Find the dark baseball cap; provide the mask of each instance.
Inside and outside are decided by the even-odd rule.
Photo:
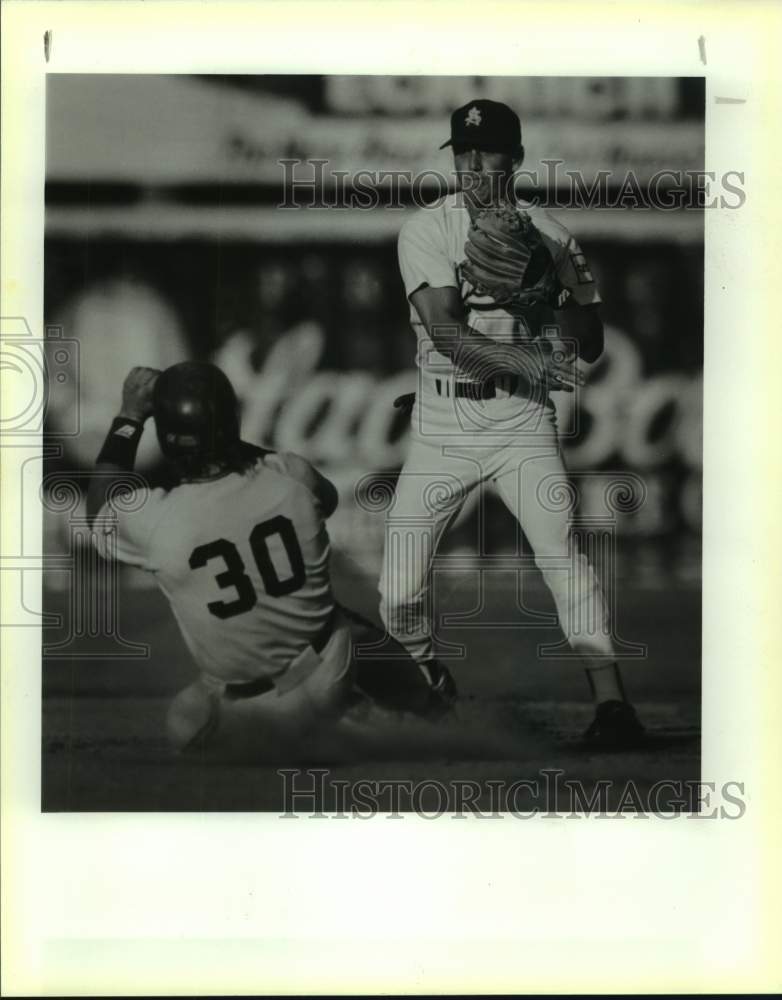
[[[451,114],[451,137],[438,148],[442,149],[452,145],[465,145],[471,148],[510,151],[521,145],[521,124],[518,115],[507,105],[487,99],[472,100]]]

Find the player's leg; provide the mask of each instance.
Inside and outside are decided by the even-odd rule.
[[[169,741],[175,750],[187,756],[195,755],[212,760],[274,760],[294,753],[301,738],[303,727],[296,718],[280,715],[277,691],[245,699],[228,700],[221,694],[216,686],[200,678],[181,692],[174,698],[167,713],[166,728]]]
[[[474,463],[442,455],[441,447],[413,439],[407,460],[400,474],[393,503],[387,515],[383,563],[379,586],[381,598],[380,613],[388,632],[420,666],[433,661],[434,653],[432,634],[432,563],[442,535],[461,507],[467,494],[477,483],[478,477]]]
[[[567,491],[556,489],[556,483],[565,484],[566,472],[556,441],[556,432],[552,422],[550,430],[541,434],[530,447],[511,449],[495,480],[499,493],[520,524],[534,553],[535,561],[554,599],[561,627],[572,649],[580,654],[598,711],[596,723],[602,718],[609,729],[613,719],[624,736],[640,735],[641,727],[627,703],[614,653],[608,609],[601,587],[594,570],[570,533],[570,506],[561,500]]]
[[[191,747],[203,747],[212,737],[217,727],[219,718],[219,691],[203,679],[199,679],[178,693],[169,705],[166,717],[166,731],[170,745],[177,751],[184,751]]]
[[[169,709],[167,723],[169,739],[176,749],[189,754],[196,753],[214,760],[267,761],[326,760],[349,759],[354,753],[352,733],[339,727],[340,718],[356,703],[352,621],[338,608],[332,635],[322,649],[306,648],[268,691],[246,697],[235,689],[229,693],[221,682],[201,678],[176,696]]]
[[[614,661],[607,608],[596,575],[583,554],[579,552],[570,533],[570,509],[561,499],[549,500],[554,484],[566,482],[565,468],[558,451],[550,438],[523,448],[508,449],[509,453],[495,480],[499,494],[520,524],[533,551],[536,564],[554,598],[561,626],[572,648],[582,656],[586,664],[597,667]]]

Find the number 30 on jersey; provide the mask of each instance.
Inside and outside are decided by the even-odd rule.
[[[249,537],[249,544],[266,592],[273,597],[281,597],[292,593],[301,588],[305,581],[305,567],[302,553],[292,522],[282,514],[254,525]],[[211,614],[220,619],[227,619],[244,613],[252,609],[257,603],[257,594],[252,581],[246,573],[244,562],[235,544],[223,537],[201,545],[194,549],[189,558],[189,564],[192,569],[204,568],[211,560],[222,559],[226,569],[216,574],[215,581],[220,589],[235,588],[236,598],[230,601],[221,600],[209,602],[207,608]],[[291,574],[285,578],[280,577],[272,561],[268,543],[271,536],[277,536],[282,543],[291,567]]]

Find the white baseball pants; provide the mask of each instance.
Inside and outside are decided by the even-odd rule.
[[[561,627],[573,651],[583,658],[584,666],[597,667],[614,661],[607,606],[595,574],[584,555],[577,551],[570,530],[571,508],[553,404],[541,405],[506,393],[494,399],[480,401],[453,397],[453,383],[448,387],[441,379],[442,396],[434,391],[434,380],[426,377],[413,412],[410,450],[396,486],[395,497],[387,516],[384,558],[380,584],[382,618],[390,634],[418,661],[433,657],[431,590],[433,560],[444,531],[458,513],[467,495],[482,482],[491,481],[520,525],[534,553],[534,559],[554,599]]]

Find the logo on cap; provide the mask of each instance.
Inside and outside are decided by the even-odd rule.
[[[469,110],[465,118],[465,125],[469,126],[473,125],[477,126],[481,125],[482,117],[480,110],[476,106],[472,106]]]
[[[131,424],[124,424],[119,427],[113,432],[115,436],[120,436],[127,439],[133,437],[136,432],[136,427]]]

